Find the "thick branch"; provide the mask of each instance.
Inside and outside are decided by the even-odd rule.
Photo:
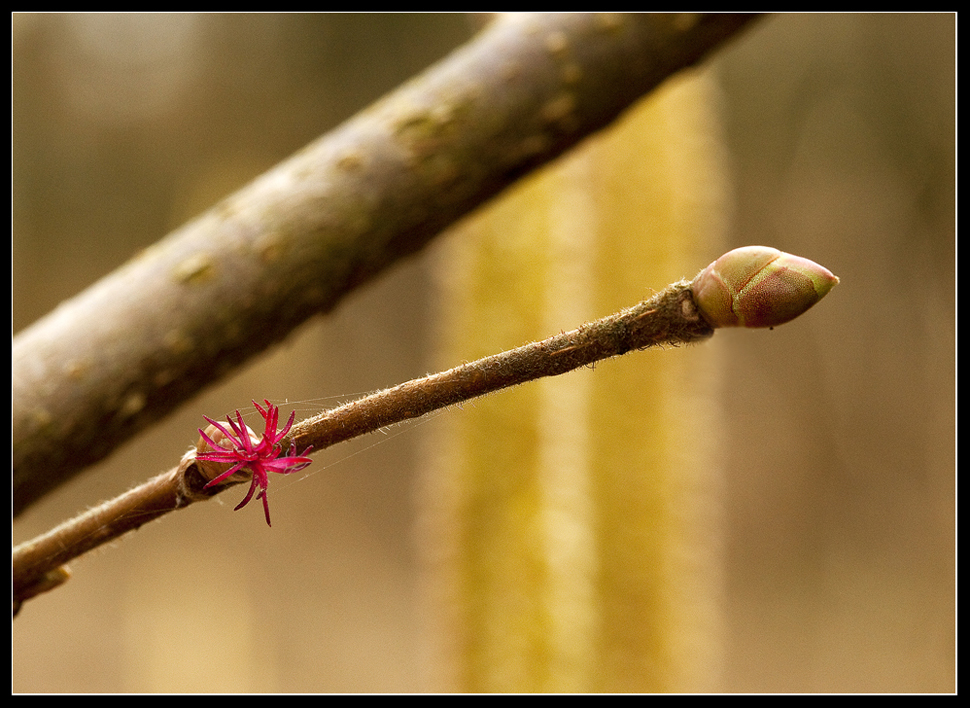
[[[47,492],[248,359],[280,340],[314,313],[330,311],[341,297],[400,258],[419,250],[437,233],[523,175],[549,161],[617,117],[627,106],[678,70],[690,66],[753,19],[754,15],[554,15],[518,16],[498,22],[465,47],[211,209],[15,337],[12,354],[14,509],[16,515]]]

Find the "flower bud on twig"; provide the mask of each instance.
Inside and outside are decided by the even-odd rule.
[[[211,425],[204,431],[200,429],[200,446],[195,458],[200,464],[219,465],[202,470],[204,474],[216,473],[204,487],[204,490],[230,480],[241,471],[251,474],[252,479],[249,491],[243,500],[235,507],[236,511],[245,506],[256,493],[256,498],[262,500],[267,525],[271,525],[267,497],[269,472],[289,474],[303,469],[312,462],[306,455],[313,447],[308,447],[298,455],[295,446],[291,445],[288,455],[282,456],[283,449],[280,443],[292,427],[295,416],[294,411],[282,430],[278,430],[279,408],[264,399],[265,409],[254,401],[253,405],[265,421],[265,432],[260,439],[243,421],[242,416],[237,409],[235,421],[231,415],[226,418],[231,431],[221,424],[207,417],[204,419]],[[222,434],[218,439],[209,434],[210,429]]]
[[[200,431],[200,436],[197,443],[196,455],[202,456],[194,458],[197,466],[208,483],[218,478],[236,465],[236,461],[230,462],[218,462],[207,459],[208,454],[222,452],[225,447],[232,446],[233,442],[228,440],[222,429],[211,423],[204,431]],[[243,481],[249,478],[249,474],[246,468],[238,469],[229,478],[223,478],[223,481]],[[260,438],[249,426],[245,426],[245,431],[254,445],[259,443]],[[216,448],[211,445],[210,441],[216,444]]]

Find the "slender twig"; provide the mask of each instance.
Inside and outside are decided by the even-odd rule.
[[[289,438],[299,448],[312,445],[316,451],[363,434],[498,390],[542,377],[558,375],[600,360],[663,343],[672,344],[694,342],[710,336],[714,331],[699,315],[692,299],[688,281],[681,281],[668,287],[647,301],[571,331],[383,390],[302,421],[293,427]]]
[[[648,300],[574,330],[383,390],[340,406],[294,425],[288,440],[300,448],[312,445],[316,452],[340,442],[498,390],[542,377],[558,375],[598,361],[655,345],[689,343],[708,338],[714,330],[702,319],[694,302],[689,280],[672,284]],[[13,580],[14,612],[23,601],[63,583],[69,576],[64,564],[89,550],[176,509],[209,498],[229,485],[203,489],[209,478],[201,474],[195,462],[194,449],[184,456],[179,466],[13,549]]]
[[[209,489],[203,489],[208,480],[200,473],[195,463],[194,449],[185,454],[178,466],[157,476],[119,496],[86,511],[43,534],[14,548],[12,561],[13,611],[15,615],[23,601],[54,588],[69,579],[70,573],[64,564],[89,551],[170,512],[207,499],[231,486],[227,485]]]

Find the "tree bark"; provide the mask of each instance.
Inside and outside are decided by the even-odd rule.
[[[754,15],[515,15],[494,24],[463,48],[237,192],[14,337],[12,352],[13,474],[15,516],[51,490],[252,357],[278,342],[311,316],[332,310],[342,297],[401,258],[418,251],[439,232],[525,174],[557,157],[583,138],[610,123],[633,102],[675,72],[695,63],[758,16]]]

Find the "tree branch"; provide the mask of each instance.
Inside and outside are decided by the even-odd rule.
[[[671,284],[650,299],[570,331],[376,392],[294,424],[285,438],[265,438],[276,433],[278,418],[257,407],[268,425],[262,441],[226,446],[233,433],[213,425],[199,438],[223,452],[238,453],[232,462],[222,459],[214,466],[194,449],[184,455],[178,467],[64,523],[49,532],[12,549],[14,614],[23,601],[63,583],[70,575],[64,563],[157,517],[210,497],[240,480],[247,468],[254,485],[238,509],[248,503],[257,482],[255,460],[274,461],[289,447],[289,459],[301,463],[273,469],[284,474],[308,465],[299,449],[320,451],[338,443],[496,391],[545,377],[557,376],[598,361],[658,345],[692,343],[707,339],[720,326],[772,327],[794,319],[817,303],[840,280],[826,269],[809,260],[763,247],[742,247],[721,256],[693,279]],[[233,431],[241,436],[251,436],[237,410],[238,426],[228,419]],[[725,308],[755,320],[747,323],[726,316]],[[730,308],[726,303],[736,286],[742,286]],[[261,494],[269,523],[265,478]],[[234,475],[235,461],[242,462],[242,471]],[[210,436],[217,430],[225,434],[218,441]],[[266,400],[267,411],[275,408]]]
[[[379,391],[296,424],[282,446],[284,450],[292,443],[301,449],[312,444],[316,453],[332,445],[504,388],[547,376],[555,376],[610,357],[658,345],[697,342],[713,335],[713,328],[703,319],[694,302],[689,281],[681,281],[665,288],[651,299],[571,331]],[[15,615],[24,601],[61,584],[71,576],[64,563],[165,514],[214,495],[240,480],[233,475],[228,483],[205,489],[210,478],[197,467],[194,448],[184,456],[179,466],[152,479],[122,495],[100,505],[13,549],[13,610]]]
[[[198,470],[193,449],[184,456],[179,466],[157,476],[121,495],[68,520],[47,532],[14,548],[12,554],[12,587],[13,615],[17,614],[24,601],[58,586],[70,579],[70,572],[64,564],[93,549],[168,513],[185,507],[194,502],[205,500],[228,488],[230,484],[204,489],[208,480]]]
[[[754,19],[755,15],[557,15],[515,16],[497,22],[463,48],[231,196],[16,336],[12,348],[13,474],[15,516],[52,489],[253,356],[279,341],[312,315],[333,309],[343,296],[397,260],[422,248],[440,231],[531,170],[546,163],[617,117],[626,107],[675,72],[693,64]]]

